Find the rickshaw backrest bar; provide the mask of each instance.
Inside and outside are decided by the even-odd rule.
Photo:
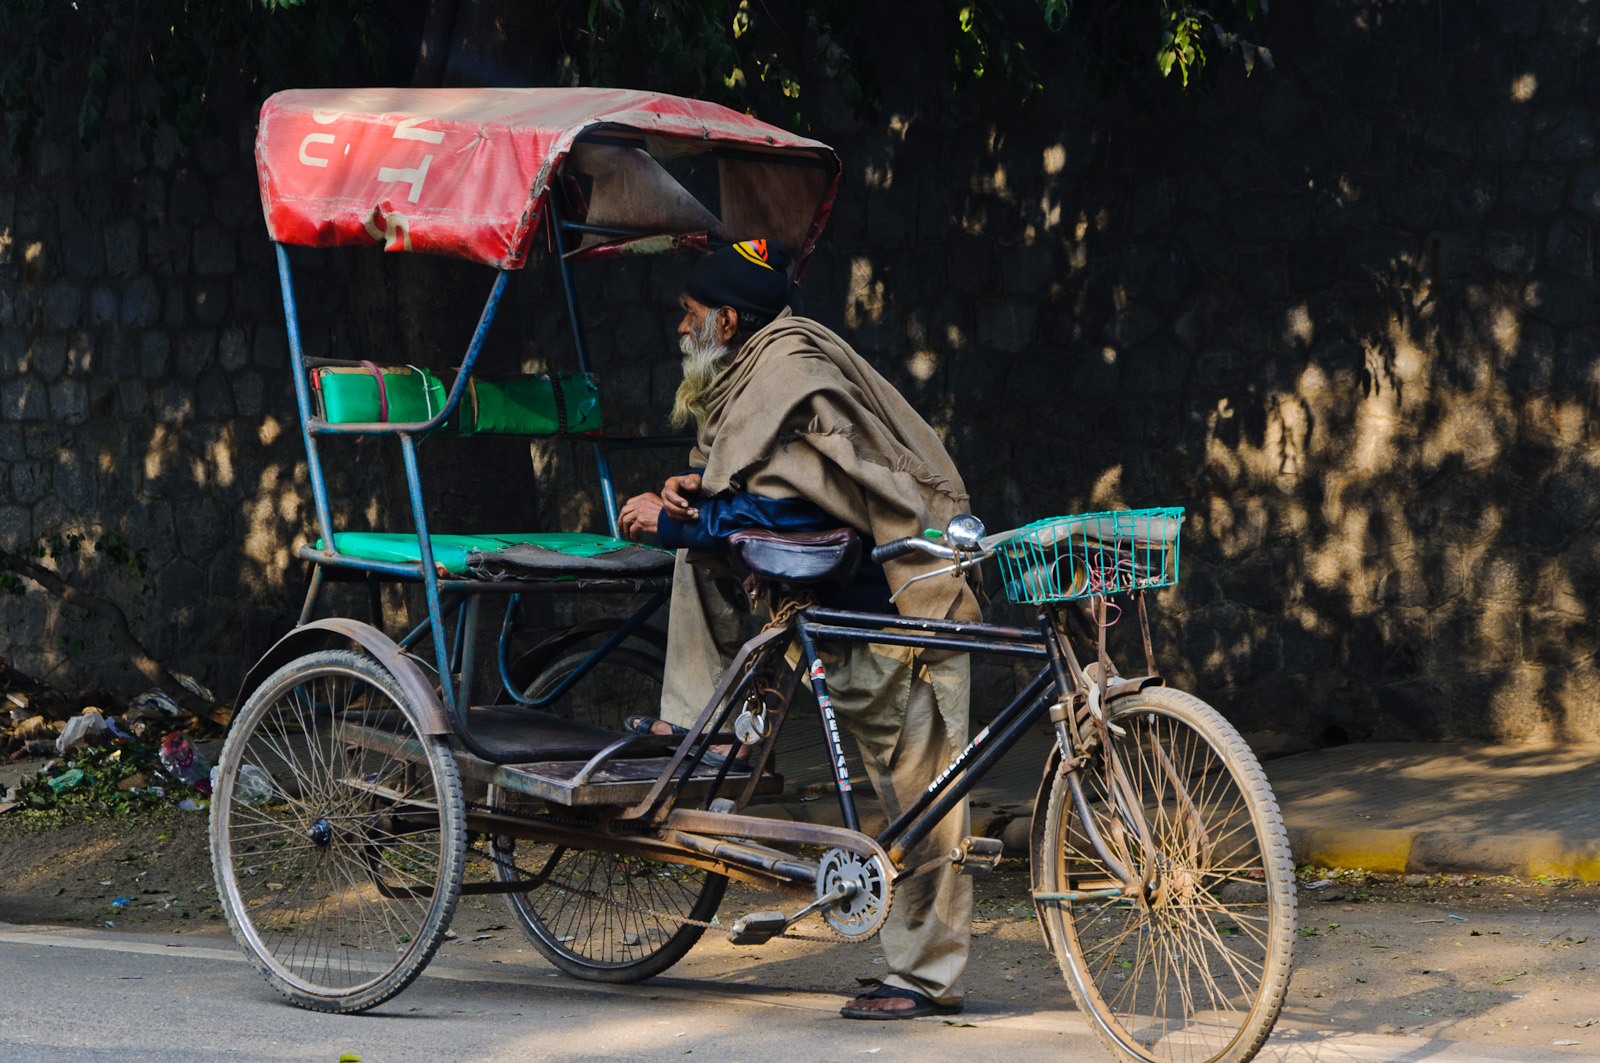
[[[333,531],[325,483],[314,436],[310,430],[311,404],[309,383],[305,369],[296,302],[286,247],[281,243],[274,243],[279,275],[297,402],[307,453],[315,513],[323,543],[333,542]]]

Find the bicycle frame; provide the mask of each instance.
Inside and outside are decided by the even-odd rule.
[[[803,674],[810,681],[817,703],[845,831],[860,833],[860,822],[818,643],[859,642],[1038,659],[1042,668],[989,724],[977,732],[916,800],[871,840],[888,855],[901,879],[919,870],[902,866],[908,854],[1042,718],[1048,716],[1054,725],[1062,764],[1094,852],[1122,881],[1124,890],[1133,886],[1127,870],[1097,829],[1078,780],[1085,753],[1098,737],[1079,733],[1092,681],[1069,646],[1068,624],[1076,621],[1082,638],[1092,638],[1099,659],[1106,662],[1101,600],[1095,599],[1089,615],[1061,606],[1040,608],[1036,629],[818,608],[800,609],[789,625],[769,628],[742,646],[697,723],[690,729],[644,799],[619,815],[618,820],[641,819],[659,828],[684,815],[676,808],[691,776],[713,744],[730,741],[726,728],[735,710],[746,701],[760,672],[779,662],[792,643],[800,648],[799,664],[785,671],[781,703],[785,706]],[[725,762],[693,817],[697,827],[709,832],[724,810],[715,804],[729,773]],[[1148,674],[1100,684],[1101,701],[1163,682],[1150,661]],[[781,715],[751,766],[750,780],[738,805],[747,802],[769,757],[782,722]],[[1131,837],[1142,838],[1146,829],[1136,802],[1124,810]],[[729,833],[750,835],[752,819],[726,815]],[[1148,622],[1140,593],[1139,620],[1145,644],[1149,648]],[[735,847],[722,855],[732,863],[742,862]],[[802,825],[795,825],[793,841],[807,841]],[[775,828],[763,837],[781,841],[785,832]],[[597,757],[586,770],[592,771],[604,757]],[[1084,896],[1112,896],[1101,890]],[[1109,675],[1104,663],[1098,675]]]

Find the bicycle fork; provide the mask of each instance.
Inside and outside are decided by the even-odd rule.
[[[1089,757],[1076,731],[1077,705],[1090,697],[1091,680],[1069,649],[1063,652],[1061,635],[1050,613],[1042,611],[1036,617],[1048,651],[1058,696],[1049,710],[1061,757],[1061,769],[1085,836],[1097,857],[1120,885],[1113,887],[1035,895],[1036,900],[1079,901],[1120,897],[1146,898],[1152,884],[1147,876],[1136,876],[1114,852],[1091,813],[1080,775]],[[1153,848],[1142,810],[1110,741],[1110,725],[1104,699],[1107,671],[1103,624],[1099,631],[1099,694],[1097,711],[1090,714],[1100,730],[1099,742],[1106,764],[1107,798],[1123,836],[1119,841],[1132,840],[1133,845],[1118,845],[1125,854],[1143,849],[1147,868],[1152,865]]]

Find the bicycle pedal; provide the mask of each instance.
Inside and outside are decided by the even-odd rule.
[[[784,931],[789,924],[788,916],[779,911],[767,911],[746,914],[734,922],[730,928],[727,936],[730,943],[737,945],[758,945],[763,944]]]
[[[950,859],[961,874],[979,874],[994,871],[1002,858],[1003,844],[1002,839],[985,837],[966,837],[959,846],[951,850]]]

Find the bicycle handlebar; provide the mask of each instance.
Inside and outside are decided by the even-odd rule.
[[[869,554],[871,562],[878,564],[901,557],[909,553],[919,551],[947,560],[954,560],[955,554],[952,548],[918,537],[905,537],[875,546]]]

